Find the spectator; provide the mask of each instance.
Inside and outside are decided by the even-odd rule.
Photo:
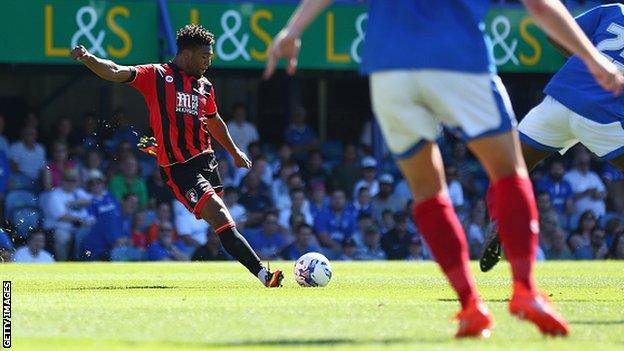
[[[583,149],[578,149],[574,159],[575,168],[563,177],[571,186],[574,194],[575,208],[575,214],[578,215],[583,213],[588,210],[592,211],[596,217],[602,217],[606,211],[605,201],[606,195],[606,188],[604,184],[597,174],[590,170],[590,164],[591,158],[589,153]]]
[[[405,259],[410,261],[417,260],[422,260],[424,259],[423,248],[422,240],[419,235],[412,235],[410,243],[408,249],[408,255]]]
[[[205,245],[201,246],[194,251],[191,258],[192,261],[224,261],[229,260],[223,249],[219,239],[217,235],[213,233],[207,233],[207,241]]]
[[[250,244],[262,260],[272,260],[278,258],[282,251],[288,244],[284,234],[279,227],[277,213],[270,211],[265,216],[261,227],[256,229],[250,229],[246,231],[246,236]]]
[[[120,205],[112,195],[107,190],[105,183],[105,176],[98,170],[95,169],[90,171],[87,180],[87,188],[91,196],[91,203],[89,209],[89,213],[95,220],[93,225],[84,241],[83,249],[81,251],[82,256],[86,259],[100,261],[109,260],[111,252],[117,240],[122,234],[122,217]]]
[[[186,253],[187,248],[185,246],[182,241],[173,239],[173,225],[169,222],[165,222],[160,225],[158,233],[158,239],[149,245],[147,251],[147,258],[151,261],[167,261],[171,260],[176,261],[188,261],[189,257]]]
[[[478,174],[482,173],[479,163],[468,154],[465,144],[461,142],[456,142],[452,148],[452,158],[448,164],[456,168],[459,182],[460,182],[465,195],[467,195],[470,199],[482,196],[482,191],[480,191],[475,180]]]
[[[288,162],[283,164],[279,171],[277,179],[274,180],[271,185],[271,194],[273,202],[280,211],[290,207],[290,190],[300,188],[304,186],[303,178],[297,173],[298,167],[295,162]]]
[[[277,157],[271,164],[271,168],[274,175],[278,175],[285,164],[290,164],[294,162],[292,159],[292,151],[291,146],[286,143],[284,143],[279,146],[278,150]],[[298,172],[298,166],[296,170]]]
[[[352,236],[355,226],[355,218],[352,212],[346,209],[346,198],[345,193],[341,190],[334,190],[332,194],[329,208],[327,208],[319,212],[315,219],[315,230],[318,236],[319,242],[323,248],[327,250],[328,255],[335,257],[341,253],[342,249],[342,241],[346,238]]]
[[[259,175],[254,172],[250,172],[243,181],[244,186],[240,200],[240,204],[243,205],[247,213],[247,227],[258,227],[263,221],[264,212],[272,207],[273,204],[268,194],[267,185],[261,183]]]
[[[359,180],[360,170],[357,160],[357,150],[356,146],[352,144],[349,144],[345,146],[342,157],[341,163],[335,166],[332,173],[333,184],[333,188],[342,190],[349,194],[354,187],[357,181]]]
[[[4,151],[0,151],[0,218],[5,218],[4,209],[5,195],[8,191],[9,180],[10,176],[10,164],[7,155]]]
[[[590,210],[586,210],[580,217],[577,229],[568,239],[568,243],[575,259],[589,260],[593,258],[593,255],[591,243],[591,234],[596,227],[597,223],[594,213]]]
[[[399,200],[393,195],[394,187],[394,177],[387,173],[380,176],[379,181],[379,192],[372,200],[372,215],[375,220],[380,221],[383,211],[389,210],[393,213],[402,209],[400,200]]]
[[[323,210],[329,207],[330,200],[326,193],[326,187],[322,184],[314,184],[310,186],[311,192],[310,211],[314,219]]]
[[[608,247],[612,248],[615,240],[619,235],[624,234],[624,223],[618,218],[613,218],[608,220],[605,226],[605,233],[606,231],[605,241]]]
[[[107,151],[112,152],[119,145],[123,142],[127,142],[128,144],[132,146],[136,145],[139,141],[139,134],[129,122],[128,118],[123,108],[117,108],[113,113],[113,122],[114,132],[110,140],[106,141]]]
[[[122,220],[122,231],[120,236],[125,238],[130,239],[132,234],[132,230],[134,226],[135,220],[135,215],[140,211],[139,199],[137,195],[132,193],[127,193],[124,197],[121,204]]]
[[[40,177],[45,165],[46,156],[45,151],[41,144],[37,143],[37,130],[32,127],[25,127],[22,131],[21,140],[12,144],[9,151],[9,157],[13,164],[13,169],[25,175],[34,181],[39,180]]]
[[[364,245],[358,248],[358,252],[356,254],[356,259],[361,260],[382,260],[387,259],[383,250],[382,251],[380,240],[381,237],[380,230],[373,226],[368,228],[364,232],[364,239],[363,241]]]
[[[314,131],[306,122],[306,111],[302,108],[298,108],[293,114],[291,123],[285,131],[285,141],[291,146],[293,154],[293,158],[299,162],[303,161],[309,151],[319,147],[319,142]]]
[[[80,169],[81,173],[81,177],[83,184],[87,183],[90,172],[96,170],[100,172],[104,171],[103,156],[99,150],[91,150],[87,152],[86,157],[85,156],[86,161]]]
[[[391,230],[394,229],[395,225],[393,212],[387,209],[382,212],[381,220],[379,222],[380,232],[385,234],[386,233]]]
[[[359,188],[365,186],[369,189],[370,196],[375,197],[379,191],[379,183],[376,177],[377,173],[376,166],[377,168],[377,163],[375,159],[369,156],[367,156],[362,159],[361,164],[361,178],[354,187],[353,192],[353,197],[355,198],[359,192]]]
[[[486,234],[488,231],[488,223],[487,212],[485,202],[483,199],[477,199],[470,211],[469,219],[465,226],[468,241],[470,257],[472,259],[478,258],[482,247],[485,240]]]
[[[222,185],[225,187],[239,187],[241,179],[239,176],[241,175],[237,170],[232,164],[230,159],[226,156],[218,159],[218,166],[220,177],[221,175]]]
[[[399,202],[401,208],[405,209],[408,203],[412,201],[412,194],[408,184],[406,180],[402,178],[395,187],[393,195]]]
[[[608,252],[608,248],[605,242],[605,232],[601,228],[597,227],[592,230],[590,239],[591,243],[592,253],[593,259],[605,259]]]
[[[294,230],[294,242],[287,246],[281,253],[282,258],[288,260],[296,260],[304,254],[310,252],[319,252],[320,248],[316,242],[313,229],[310,225],[303,223],[297,226]]]
[[[172,211],[171,206],[169,202],[162,202],[158,204],[156,211],[156,217],[153,223],[150,224],[146,232],[146,244],[149,244],[156,240],[157,240],[160,224],[167,222],[172,222]],[[173,232],[173,239],[176,240],[178,239],[178,234],[175,229]],[[135,246],[139,246],[137,244],[135,241]]]
[[[614,259],[620,259],[620,260],[624,259],[624,233],[620,233],[614,240],[613,244],[610,249],[607,258]]]
[[[53,132],[54,134],[49,136],[48,140],[53,142],[52,144],[59,142],[66,145],[68,150],[72,150],[80,141],[77,135],[73,130],[73,125],[71,119],[65,116],[63,116],[58,119]]]
[[[238,189],[234,187],[226,187],[224,190],[224,201],[238,229],[241,231],[246,227],[247,216],[245,208],[239,203],[239,199],[240,195]]]
[[[602,177],[606,183],[608,198],[612,211],[620,214],[624,213],[624,172],[609,163],[605,163],[602,172]]]
[[[572,186],[570,184],[564,177],[565,170],[562,162],[557,160],[556,160],[551,163],[548,176],[542,178],[536,185],[535,190],[539,193],[548,193],[550,196],[550,202],[559,215],[571,215],[574,211],[574,206]]]
[[[84,125],[81,131],[77,133],[77,138],[79,142],[76,148],[76,152],[78,155],[82,155],[86,152],[102,148],[100,136],[98,132],[99,126],[99,122],[97,116],[90,112],[84,114],[83,121]]]
[[[90,228],[93,223],[93,218],[89,216],[88,208],[91,204],[91,196],[78,186],[79,178],[77,170],[73,169],[69,169],[64,172],[60,187],[56,188],[50,192],[49,198],[43,212],[46,213],[46,228],[53,230],[54,238],[54,245],[55,257],[57,261],[66,261],[70,256],[70,245],[73,240],[74,243],[74,253],[76,257],[80,252],[82,241],[90,231]]]
[[[12,242],[8,234],[0,227],[0,263],[11,262],[12,260],[13,253],[15,250]]]
[[[138,174],[138,162],[135,156],[129,156],[121,161],[121,172],[110,179],[109,188],[112,194],[120,201],[124,198],[126,194],[131,193],[137,195],[140,207],[145,209],[148,199],[147,186],[145,182]]]
[[[328,172],[324,169],[323,162],[323,156],[319,150],[312,150],[309,154],[308,160],[305,167],[303,171],[303,177],[306,184],[310,184],[321,183],[328,187],[330,177]]]
[[[207,233],[209,226],[205,220],[196,218],[194,214],[187,210],[182,203],[178,201],[174,201],[173,208],[175,224],[175,228],[180,240],[184,243],[184,245],[190,249],[195,249],[203,245],[207,242]]]
[[[341,252],[339,256],[335,259],[342,261],[350,261],[354,260],[357,252],[357,248],[358,246],[354,239],[351,237],[348,237],[344,238],[341,244]]]
[[[372,215],[373,211],[373,207],[371,198],[370,193],[368,187],[362,186],[364,187],[360,187],[357,195],[354,199],[349,205],[347,209],[354,214],[355,218],[362,214]]]
[[[134,247],[140,249],[146,249],[148,245],[148,239],[147,232],[142,228],[145,228],[146,212],[144,211],[137,211],[134,215],[131,232],[131,236],[127,246]]]
[[[540,214],[540,245],[547,260],[566,260],[573,259],[573,256],[566,244],[566,234],[559,225],[559,216],[554,212],[547,212],[544,214]]]
[[[310,211],[310,207],[305,195],[303,188],[298,188],[290,190],[290,200],[291,204],[290,208],[283,210],[279,212],[279,225],[288,230],[291,230],[290,223],[289,223],[292,216],[298,214],[303,216],[305,223],[309,225],[313,225],[314,221],[312,215]]]
[[[148,201],[150,208],[155,208],[157,204],[164,203],[170,203],[175,199],[171,190],[166,184],[162,176],[160,168],[156,167],[152,173],[151,177],[147,180],[146,184],[148,196],[149,200]]]
[[[4,134],[5,128],[5,123],[6,123],[4,115],[0,113],[0,153],[3,153],[8,154],[9,152],[9,145],[7,139]]]
[[[76,163],[69,159],[69,154],[68,145],[60,141],[55,141],[52,145],[52,159],[44,170],[43,175],[44,175],[43,179],[44,189],[51,190],[52,188],[60,186],[62,176],[67,169],[77,169]]]
[[[369,214],[363,213],[357,216],[357,224],[356,228],[351,237],[355,240],[357,246],[363,246],[364,233],[365,229],[374,226],[375,224],[371,215]]]
[[[394,228],[384,235],[381,239],[381,246],[388,260],[405,260],[410,254],[409,249],[414,233],[410,232],[408,228],[408,217],[407,213],[401,211],[394,214],[394,219],[396,224]]]
[[[463,189],[461,184],[456,166],[450,164],[445,167],[445,172],[447,184],[448,189],[449,197],[460,219],[465,218],[464,211],[464,206],[465,202]]]
[[[248,147],[250,143],[255,142],[259,140],[259,135],[255,125],[247,121],[247,109],[245,105],[241,103],[238,103],[233,106],[232,115],[232,119],[227,124],[228,129],[233,140],[243,152],[248,153]]]
[[[13,261],[20,263],[54,263],[55,261],[51,254],[44,249],[45,245],[45,234],[39,231],[35,231],[29,235],[27,245],[21,247],[16,250],[13,256]]]

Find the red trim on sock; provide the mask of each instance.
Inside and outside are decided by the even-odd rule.
[[[231,221],[230,221],[226,223],[214,230],[217,235],[228,229],[235,227],[235,222]]]
[[[538,213],[530,178],[513,175],[502,179],[494,183],[495,200],[499,235],[507,258],[510,263],[514,282],[522,283],[526,288],[531,290],[535,289],[535,285],[532,271],[538,242],[539,226]]]
[[[425,239],[432,254],[440,266],[458,295],[463,308],[473,299],[478,299],[474,281],[470,272],[468,251],[465,234],[462,226],[458,219],[451,202],[446,195],[440,195],[417,204],[414,208],[413,214],[419,230]]]

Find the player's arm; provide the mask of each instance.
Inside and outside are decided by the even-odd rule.
[[[268,58],[263,76],[266,79],[272,75],[278,62],[281,57],[287,57],[287,73],[291,75],[295,73],[298,61],[298,56],[301,45],[300,37],[303,32],[308,26],[333,0],[302,0],[295,11],[291,16],[286,27],[281,30],[276,36],[270,46],[268,53]]]
[[[615,65],[603,56],[593,45],[560,1],[556,0],[523,0],[525,5],[539,26],[550,36],[564,47],[581,58],[597,81],[604,89],[611,91],[617,95],[620,93],[624,84],[624,77],[618,71]]]
[[[225,123],[218,112],[209,117],[206,122],[211,135],[228,151],[233,158],[237,167],[250,168],[251,166],[251,162],[245,154],[238,147],[234,142]]]
[[[102,78],[109,81],[122,83],[131,81],[133,77],[136,73],[132,67],[119,65],[110,60],[100,58],[88,52],[88,50],[81,45],[74,48],[71,52],[71,57],[76,60],[82,63],[97,75]]]

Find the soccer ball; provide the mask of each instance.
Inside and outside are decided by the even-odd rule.
[[[315,252],[309,252],[300,257],[295,264],[294,271],[295,279],[300,286],[307,287],[323,287],[328,284],[332,276],[332,270],[328,259],[322,254]]]

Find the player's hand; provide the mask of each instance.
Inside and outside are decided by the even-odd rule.
[[[236,153],[231,156],[233,156],[236,167],[240,168],[244,168],[248,169],[252,167],[252,163],[244,152],[243,152],[239,150],[238,149]]]
[[[83,46],[82,45],[78,45],[73,49],[72,50],[70,54],[73,59],[81,62],[88,58],[90,54],[87,49]]]
[[[624,77],[617,67],[605,57],[601,54],[597,54],[593,59],[586,63],[590,72],[596,80],[604,89],[612,92],[615,96],[619,96],[624,85]]]
[[[274,39],[268,50],[268,58],[263,76],[264,80],[270,78],[274,72],[278,62],[283,57],[287,57],[287,66],[286,70],[287,74],[292,75],[295,73],[298,62],[298,57],[301,45],[301,41],[299,37],[286,28],[280,31]]]
[[[144,152],[152,156],[156,156],[157,144],[155,137],[142,136],[140,139],[139,143],[137,145],[140,151]]]

